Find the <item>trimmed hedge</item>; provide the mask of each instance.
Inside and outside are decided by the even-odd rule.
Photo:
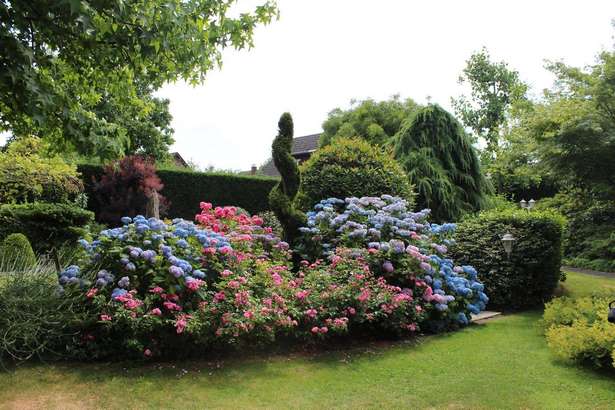
[[[22,233],[28,238],[34,249],[38,252],[46,252],[67,242],[76,241],[84,234],[84,227],[94,221],[94,214],[75,205],[43,203],[16,204],[8,204],[0,206],[0,240],[14,233]]]
[[[178,217],[193,221],[195,216],[200,211],[199,206],[200,201],[210,202],[215,206],[235,205],[242,208],[253,214],[269,210],[268,195],[279,179],[274,178],[228,174],[206,173],[187,171],[165,170],[156,170],[157,174],[164,184],[161,194],[165,196],[169,203],[168,216],[173,218]],[[101,207],[94,199],[92,178],[98,179],[102,173],[102,166],[83,164],[78,166],[78,170],[81,174],[89,197],[88,208],[96,213]]]
[[[507,310],[527,308],[539,305],[550,299],[560,279],[560,272],[562,253],[562,236],[565,220],[561,215],[551,212],[516,210],[484,212],[475,217],[465,220],[458,224],[455,236],[456,242],[450,249],[451,257],[459,263],[473,266],[478,270],[480,279],[484,284],[490,299],[489,306]],[[516,238],[509,259],[505,253],[501,238],[508,231]]]

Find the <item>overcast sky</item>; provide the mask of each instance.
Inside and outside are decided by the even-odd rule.
[[[248,170],[252,164],[262,164],[269,156],[270,144],[276,133],[277,120],[282,112],[289,111],[293,114],[296,136],[319,132],[328,112],[335,107],[348,107],[350,99],[385,99],[396,93],[423,103],[429,95],[433,101],[450,108],[450,98],[463,91],[456,82],[468,56],[485,45],[494,59],[507,61],[532,86],[535,93],[552,84],[552,78],[543,68],[545,59],[562,59],[569,64],[582,65],[591,64],[599,50],[612,47],[614,31],[610,23],[615,16],[615,2],[602,0],[590,1],[524,1],[506,2],[482,0],[419,1],[401,0],[279,0],[280,20],[256,30],[254,49],[225,52],[222,70],[209,73],[206,83],[195,88],[179,83],[166,86],[159,94],[170,99],[176,142],[173,149],[202,166],[212,165],[218,168]],[[258,3],[248,0],[243,5]]]

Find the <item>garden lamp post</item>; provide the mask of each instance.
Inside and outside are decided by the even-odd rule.
[[[512,253],[513,244],[516,240],[512,234],[508,232],[501,238],[501,239],[504,249],[507,255],[508,259],[510,259],[511,251]]]
[[[615,300],[609,303],[609,310],[607,318],[609,323],[615,323]]]
[[[537,202],[533,199],[529,199],[531,200],[529,202],[524,200],[523,198],[520,202],[520,205],[522,209],[525,209],[529,211],[532,210],[536,203]]]

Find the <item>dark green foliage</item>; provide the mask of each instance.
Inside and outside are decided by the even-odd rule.
[[[26,236],[20,233],[15,233],[7,236],[0,246],[0,272],[10,270],[21,271],[35,265],[37,261],[31,245]]]
[[[301,211],[295,208],[294,202],[300,187],[301,177],[296,160],[291,156],[291,152],[293,136],[293,122],[290,113],[284,113],[281,117],[278,123],[278,134],[272,144],[272,157],[275,165],[281,175],[281,179],[278,183],[271,191],[269,195],[269,203],[271,208],[276,215],[283,228],[285,241],[292,245],[299,234],[299,228],[305,224],[306,217]]]
[[[200,212],[199,205],[201,201],[211,202],[215,206],[235,205],[245,209],[252,214],[264,211],[269,209],[268,194],[278,181],[273,178],[196,172],[172,170],[158,170],[157,174],[164,185],[162,192],[169,202],[167,214],[172,218],[179,217],[189,220],[193,220],[196,214]],[[99,178],[102,173],[102,166],[83,164],[78,167],[84,181],[87,194],[91,194],[93,188],[92,177]],[[101,205],[90,195],[88,209],[97,212],[101,209]]]
[[[270,22],[277,14],[276,2],[266,1],[250,10],[244,8],[241,14],[232,11],[235,0],[128,1],[44,0],[12,1],[0,1],[0,126],[0,130],[10,130],[14,136],[37,135],[53,142],[53,148],[60,151],[75,150],[85,155],[116,158],[123,153],[145,152],[158,157],[166,152],[171,136],[167,103],[153,95],[166,82],[182,79],[194,84],[204,79],[207,72],[221,64],[223,49],[251,47],[254,27]]]
[[[526,308],[536,306],[550,299],[559,281],[562,252],[562,234],[564,227],[564,218],[560,215],[546,211],[505,210],[500,212],[494,211],[485,212],[459,223],[455,234],[456,244],[451,249],[451,256],[457,263],[474,266],[479,273],[479,277],[486,287],[485,293],[490,297],[489,307],[506,310]],[[509,259],[504,250],[501,238],[508,231],[517,239]]]
[[[58,248],[67,242],[75,242],[84,232],[83,228],[94,220],[94,213],[73,205],[65,204],[33,203],[31,204],[9,205],[0,205],[0,238],[4,238],[13,233],[23,233],[28,239],[37,252],[46,252],[54,248]]]
[[[564,234],[564,263],[568,265],[602,271],[608,271],[615,272],[615,201],[592,196],[585,192],[577,191],[561,192],[552,198],[547,198],[537,202],[537,209],[554,209],[563,214],[568,220],[567,228]]]
[[[0,356],[0,364],[23,361],[33,357],[42,358],[75,358],[75,352],[68,346],[78,346],[82,341],[80,332],[87,320],[91,320],[86,313],[86,304],[82,303],[79,295],[59,294],[58,289],[57,275],[52,267],[39,265],[30,271],[5,273],[0,284]]]
[[[413,119],[405,123],[396,138],[395,149],[395,156],[408,174],[418,193],[418,204],[420,208],[431,208],[434,220],[439,221],[458,220],[463,214],[481,209],[487,189],[487,184],[482,174],[479,160],[470,140],[456,119],[449,113],[437,105],[429,105],[419,111]]]
[[[305,208],[310,208],[320,200],[332,197],[338,198],[372,196],[379,196],[385,194],[396,195],[408,200],[412,205],[414,197],[411,184],[405,172],[388,152],[361,139],[336,138],[331,144],[319,150],[307,161],[301,167],[302,178],[301,199]]]

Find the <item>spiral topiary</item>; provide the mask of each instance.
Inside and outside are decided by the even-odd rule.
[[[306,218],[305,214],[299,210],[295,208],[294,200],[299,190],[300,182],[300,173],[296,160],[291,156],[291,152],[293,137],[293,122],[290,113],[284,113],[280,118],[278,125],[278,134],[272,144],[272,157],[275,165],[281,175],[281,180],[272,190],[269,195],[269,201],[271,209],[275,213],[281,224],[284,232],[283,236],[285,241],[292,245],[299,234],[299,228],[305,224]]]

